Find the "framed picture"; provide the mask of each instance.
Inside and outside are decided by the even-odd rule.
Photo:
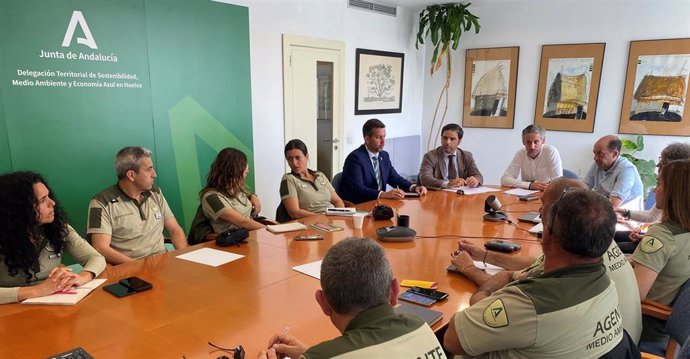
[[[355,100],[355,115],[393,113],[400,113],[402,109],[402,98],[404,57],[404,53],[398,53],[364,49],[356,49]]]
[[[463,104],[463,127],[498,128],[513,128],[514,124],[515,102],[519,47],[514,47],[471,49],[466,50],[464,99]]]
[[[619,133],[638,134],[690,136],[690,117],[688,85],[690,66],[690,38],[679,39],[632,41],[630,47],[619,129]]]
[[[542,45],[542,52],[535,112],[535,123],[549,130],[580,132],[593,132],[600,81],[605,47],[605,43],[590,43],[584,44]]]

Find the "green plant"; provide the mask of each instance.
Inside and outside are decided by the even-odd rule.
[[[635,142],[627,139],[622,139],[622,146],[623,150],[632,151],[631,153],[623,153],[620,155],[631,161],[636,167],[640,175],[644,190],[644,198],[646,198],[650,190],[656,186],[657,182],[657,174],[655,173],[656,163],[652,160],[646,160],[636,157],[635,154],[644,150],[644,135],[638,134]]]
[[[441,5],[430,5],[419,13],[419,27],[416,42],[417,50],[419,43],[424,44],[424,39],[430,36],[434,49],[431,61],[431,67],[430,71],[431,77],[440,67],[445,56],[447,68],[446,79],[437,103],[430,128],[427,148],[431,147],[432,136],[436,125],[436,119],[442,99],[445,97],[445,107],[436,132],[440,132],[448,109],[448,93],[450,85],[452,72],[451,59],[449,47],[455,50],[459,47],[461,34],[474,28],[476,34],[480,29],[479,18],[470,12],[467,8],[472,4],[450,3]],[[437,139],[440,133],[436,133]]]

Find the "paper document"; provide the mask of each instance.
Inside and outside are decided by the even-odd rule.
[[[245,256],[210,248],[202,248],[197,250],[176,256],[178,258],[198,263],[215,267],[225,264],[243,257]]]
[[[528,228],[528,232],[534,234],[538,234],[543,233],[543,223],[540,223],[536,225],[529,229]]]
[[[297,271],[312,277],[320,280],[320,272],[322,261],[323,260],[321,260],[313,262],[293,267],[293,270]]]
[[[445,191],[454,192],[454,194],[458,190],[463,190],[464,194],[467,195],[482,194],[480,193],[493,192],[500,191],[500,189],[492,188],[493,187],[480,186],[475,188],[471,188],[467,186],[464,186],[460,187],[446,189],[442,189]]]
[[[73,288],[68,292],[77,293],[75,294],[52,294],[47,296],[32,298],[22,301],[22,304],[32,304],[55,305],[74,305],[89,294],[93,290],[98,287],[106,281],[106,279],[94,279],[78,287]]]
[[[513,188],[515,189],[508,190],[503,192],[503,193],[512,195],[521,196],[526,196],[539,192],[538,190],[531,190],[519,188]]]
[[[493,265],[488,263],[484,263],[481,261],[473,261],[475,266],[480,269],[484,270],[487,274],[494,275],[504,270],[504,268]]]

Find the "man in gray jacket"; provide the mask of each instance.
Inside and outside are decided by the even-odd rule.
[[[476,165],[471,152],[461,150],[458,147],[463,137],[464,131],[458,124],[448,124],[442,128],[442,145],[435,149],[426,153],[423,158],[419,173],[419,180],[421,185],[429,187],[446,188],[454,188],[463,186],[476,187],[483,183],[483,177]]]

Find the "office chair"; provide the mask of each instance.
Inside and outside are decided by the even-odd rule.
[[[564,178],[575,179],[579,179],[578,175],[574,172],[570,170],[566,169],[563,169],[563,176]]]
[[[690,358],[690,319],[690,285],[690,280],[688,280],[681,287],[673,302],[671,307],[647,300],[642,302],[642,313],[662,320],[666,320],[665,330],[670,336],[665,351],[665,358],[669,359],[676,358]],[[656,353],[660,354],[664,352],[664,348],[657,348],[659,347],[640,342],[640,349],[652,350]],[[664,358],[643,351],[642,358]],[[678,343],[683,343],[682,347],[678,349]],[[685,353],[684,355],[679,353]]]

